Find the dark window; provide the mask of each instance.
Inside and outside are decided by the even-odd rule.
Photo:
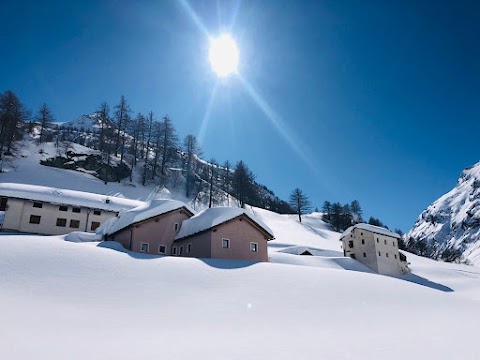
[[[40,222],[41,216],[33,215],[31,215],[30,218],[29,223],[34,224],[40,224]]]
[[[44,205],[40,202],[34,202],[33,205],[33,207],[38,208],[42,208],[43,206]]]
[[[91,224],[91,230],[95,230],[100,226],[100,222],[98,222],[92,221]]]
[[[361,236],[363,236],[363,232],[361,232]]]
[[[183,253],[183,246],[180,246],[179,253],[179,255],[182,255]]]
[[[8,198],[2,197],[0,200],[0,211],[6,211],[7,207]]]
[[[350,256],[352,259],[356,259],[356,258],[355,254],[350,254]]]
[[[93,211],[94,215],[101,215],[101,211],[99,210],[95,210]]]
[[[81,211],[81,209],[77,207],[73,207],[72,210],[73,213],[80,213]]]
[[[67,226],[66,225],[67,219],[61,218],[57,218],[56,222],[56,226],[63,227]]]
[[[68,211],[68,206],[59,206],[59,211]]]
[[[366,253],[364,251],[363,256],[364,257],[366,257]]]
[[[177,249],[178,248],[174,247],[172,249],[172,255],[176,255],[177,253]]]
[[[192,244],[188,244],[187,247],[187,253],[190,253],[191,251]]]
[[[395,245],[395,241],[392,241],[393,245],[393,247],[397,246]]]
[[[386,246],[387,244],[387,240],[385,238],[384,243]]]
[[[258,244],[256,243],[251,242],[250,245],[250,251],[253,252],[258,252]]]
[[[178,232],[179,228],[179,223],[175,223],[174,226],[174,231]]]
[[[79,220],[70,220],[70,228],[79,228],[80,222]]]
[[[354,247],[353,240],[350,240],[349,243],[348,247],[349,245],[349,248],[353,248]]]
[[[149,244],[147,243],[141,243],[141,246],[140,251],[144,252],[148,252],[149,246]]]
[[[387,259],[389,256],[389,254],[387,252],[386,255]]]
[[[223,238],[222,241],[222,248],[229,248],[230,240],[228,239]]]
[[[395,253],[394,258],[397,259],[397,255]]]
[[[160,245],[159,248],[159,253],[164,254],[166,253],[166,246],[164,245]]]
[[[379,243],[379,239],[377,237],[377,243]]]
[[[363,238],[362,240],[362,244],[365,244],[365,240]]]
[[[379,250],[378,255],[381,256],[381,252]]]

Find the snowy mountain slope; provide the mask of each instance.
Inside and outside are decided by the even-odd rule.
[[[480,162],[463,171],[454,189],[444,195],[427,207],[418,218],[413,228],[407,233],[406,237],[410,244],[419,248],[424,248],[425,255],[453,260],[456,258],[473,264],[480,265]]]
[[[84,114],[73,120],[61,123],[56,123],[65,128],[70,128],[68,127],[79,129],[83,129],[83,131],[98,131],[102,128],[102,123],[98,113],[94,113],[90,114]],[[107,127],[114,127],[113,121],[108,123],[103,126]]]
[[[445,277],[454,292],[444,292],[410,282],[384,276],[340,269],[320,268],[267,263],[253,264],[243,262],[148,256],[125,251],[116,243],[71,243],[57,237],[21,236],[1,235],[0,240],[0,315],[2,319],[0,359],[127,359],[150,358],[175,359],[319,359],[425,358],[446,359],[456,358],[473,359],[480,357],[480,351],[472,345],[476,339],[476,324],[480,319],[478,304],[480,300],[479,269],[460,265],[444,264],[425,259],[414,265],[417,276]],[[467,276],[456,272],[464,271]]]

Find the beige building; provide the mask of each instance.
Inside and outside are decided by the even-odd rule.
[[[115,217],[123,209],[130,209],[143,204],[143,202],[116,197],[78,191],[22,184],[4,183],[0,185],[0,209],[4,214],[2,229],[6,231],[16,231],[20,232],[53,235],[65,234],[74,231],[80,231],[93,232],[107,220]]]
[[[272,231],[257,217],[243,209],[227,207],[216,207],[207,209],[183,222],[173,244],[172,255],[201,258],[233,259],[260,262],[268,262],[267,241],[274,239]]]
[[[154,200],[143,205],[120,214],[118,218],[110,221],[101,230],[105,236],[105,240],[113,240],[119,242],[127,249],[137,252],[141,252],[156,255],[170,255],[172,250],[172,245],[176,236],[180,229],[182,222],[195,214],[186,204],[173,200]]]
[[[398,275],[403,274],[409,271],[405,255],[399,252],[398,243],[399,235],[383,228],[367,224],[361,223],[348,228],[341,236],[342,245],[345,255],[357,260],[376,272],[387,275]]]

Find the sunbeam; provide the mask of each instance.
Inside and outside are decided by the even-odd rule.
[[[208,127],[211,112],[216,95],[218,89],[219,83],[219,81],[217,81],[214,86],[210,95],[209,101],[204,115],[201,124],[200,130],[198,134],[198,139],[200,144],[202,144]]]
[[[190,5],[190,3],[186,0],[178,0],[180,4],[191,18],[195,24],[204,34],[208,39],[210,36],[208,31],[199,17]]]
[[[253,87],[248,81],[239,74],[237,74],[237,77],[240,81],[249,95],[250,95],[252,99],[261,110],[274,127],[297,155],[305,162],[314,173],[318,174],[318,170],[314,163],[307,154],[310,151],[307,151],[300,146],[301,142],[295,137],[293,130],[288,127],[284,122]]]

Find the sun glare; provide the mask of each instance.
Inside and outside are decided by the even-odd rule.
[[[209,58],[212,69],[219,77],[226,77],[237,72],[237,70],[239,59],[239,52],[236,43],[230,34],[224,34],[216,38],[210,38],[210,45]]]

